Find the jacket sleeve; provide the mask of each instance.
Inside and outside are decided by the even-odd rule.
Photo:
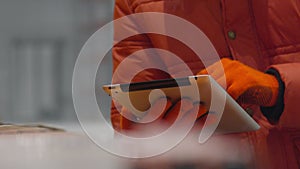
[[[131,82],[137,82],[169,78],[168,74],[162,71],[155,69],[148,69],[144,70],[143,65],[140,60],[128,56],[138,51],[149,48],[154,48],[147,34],[137,34],[139,35],[132,36],[126,39],[124,39],[117,43],[116,42],[112,50],[113,64],[113,76],[112,83],[127,83],[130,77],[127,71],[134,70],[143,70],[134,76]],[[130,0],[116,0],[115,2],[114,15],[114,19],[118,19],[124,16],[126,16],[134,13],[132,7],[131,9]],[[118,110],[122,110],[122,106],[117,103],[112,104],[111,111],[111,119],[113,127],[117,130],[123,127],[124,123],[127,119],[124,119],[120,114]],[[114,40],[119,39],[118,37],[120,32],[127,32],[123,29],[132,29],[125,26],[120,26],[120,24],[115,24],[114,31]],[[126,70],[116,71],[118,67],[126,58]],[[152,58],[152,61],[150,56],[143,58],[143,62],[149,63],[154,62]],[[160,63],[156,61],[155,64]]]
[[[276,70],[280,79],[279,83],[283,82],[283,90],[280,92],[283,92],[279,99],[279,103],[273,108],[269,109],[265,109],[262,111],[264,114],[273,113],[278,113],[281,115],[278,122],[278,125],[282,127],[295,128],[299,128],[300,126],[300,111],[298,108],[300,97],[300,63],[286,63],[284,64],[272,65],[271,68],[272,69]],[[272,112],[272,109],[276,111],[280,111],[278,112]]]

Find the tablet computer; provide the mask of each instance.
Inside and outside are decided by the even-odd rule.
[[[220,133],[229,133],[250,131],[257,130],[260,128],[259,126],[235,100],[212,78],[208,75],[198,75],[196,76],[190,76],[181,78],[158,80],[134,83],[122,84],[111,84],[103,86],[103,90],[108,94],[113,97],[114,100],[129,110],[138,117],[142,117],[144,112],[146,112],[154,101],[162,97],[167,97],[174,103],[183,98],[189,98],[196,102],[200,102],[204,104],[209,111],[212,99],[212,90],[218,90],[214,92],[221,94],[220,97],[226,98],[223,112],[211,112],[214,113],[222,113],[221,119],[216,131]]]

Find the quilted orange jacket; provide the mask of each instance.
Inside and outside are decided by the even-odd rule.
[[[195,25],[202,30],[212,43],[217,51],[220,57],[226,57],[237,60],[245,64],[262,71],[268,70],[272,68],[274,75],[282,82],[282,87],[281,102],[273,108],[264,109],[263,115],[258,107],[251,105],[242,105],[245,109],[254,111],[253,117],[261,126],[261,130],[254,132],[242,133],[243,137],[247,139],[249,144],[253,145],[256,155],[256,164],[258,168],[289,168],[294,169],[300,167],[300,111],[297,106],[300,102],[300,30],[300,2],[296,0],[242,0],[238,1],[234,0],[116,0],[115,5],[115,19],[132,14],[146,12],[161,12],[175,15],[184,19]],[[203,64],[192,50],[180,41],[173,38],[151,33],[132,36],[116,44],[113,49],[113,61],[114,71],[117,69],[119,64],[130,55],[136,52],[144,49],[153,48],[165,49],[180,57],[191,70],[195,74],[204,68]],[[134,77],[133,82],[170,78],[170,75],[161,71],[152,69],[148,69],[141,72]],[[180,70],[181,65],[173,64],[171,59],[161,58],[161,65],[174,72],[174,77],[183,73]],[[112,125],[118,130],[121,128],[120,123],[122,117],[113,104],[111,114]],[[278,123],[273,125],[268,122],[268,115],[276,111],[280,114]],[[126,75],[126,71],[114,76],[118,79],[113,82],[122,82]],[[139,60],[132,60],[132,64],[128,65],[129,69],[134,68],[139,69]],[[115,36],[122,30],[132,28],[118,25],[115,29]]]

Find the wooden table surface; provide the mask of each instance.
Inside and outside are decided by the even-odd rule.
[[[124,169],[141,168],[140,165],[147,169],[156,168],[175,168],[173,164],[180,164],[187,165],[183,168],[196,168],[186,166],[196,163],[204,163],[202,162],[212,163],[216,166],[217,163],[223,164],[228,162],[228,164],[237,163],[247,163],[250,157],[249,154],[244,154],[240,151],[236,149],[234,140],[211,139],[208,144],[204,146],[188,139],[181,143],[177,147],[162,155],[152,158],[142,160],[121,158],[104,151],[91,141],[83,132],[42,131],[44,132],[27,132],[4,134],[0,134],[0,168],[7,169]],[[210,167],[213,168],[221,168],[219,167]]]

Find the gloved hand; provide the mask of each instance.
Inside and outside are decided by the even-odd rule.
[[[165,108],[163,112],[157,112],[157,110],[161,109],[162,103],[161,99],[166,99],[162,98],[157,100],[154,104],[148,111],[142,120],[147,118],[151,119],[154,114],[160,113],[159,117],[155,120],[149,123],[137,123],[129,120],[123,116],[121,116],[120,123],[121,128],[121,132],[125,132],[128,136],[132,134],[136,137],[143,137],[152,136],[156,134],[160,133],[169,127],[174,123],[177,118],[179,118],[179,125],[185,125],[185,123],[192,122],[194,123],[196,120],[206,114],[207,110],[205,106],[198,103],[194,103],[189,99],[182,99],[177,102],[173,105],[171,101],[167,98],[167,103]],[[135,116],[130,112],[124,107],[123,107],[121,111],[121,115],[125,115],[125,113],[128,118],[128,115]],[[198,110],[196,119],[192,119],[194,113]],[[182,109],[180,110],[181,105],[182,105]],[[158,125],[161,128],[157,128]]]
[[[268,107],[275,105],[278,95],[279,89],[279,83],[275,76],[271,75],[261,72],[243,64],[238,61],[233,60],[226,58],[221,59],[221,64],[219,62],[215,63],[207,68],[203,70],[198,73],[199,75],[206,74],[210,73],[210,74],[222,87],[226,89],[229,94],[236,100],[241,103],[252,104]],[[222,63],[224,70],[225,76],[220,68]],[[224,83],[223,83],[226,78],[226,87]]]

